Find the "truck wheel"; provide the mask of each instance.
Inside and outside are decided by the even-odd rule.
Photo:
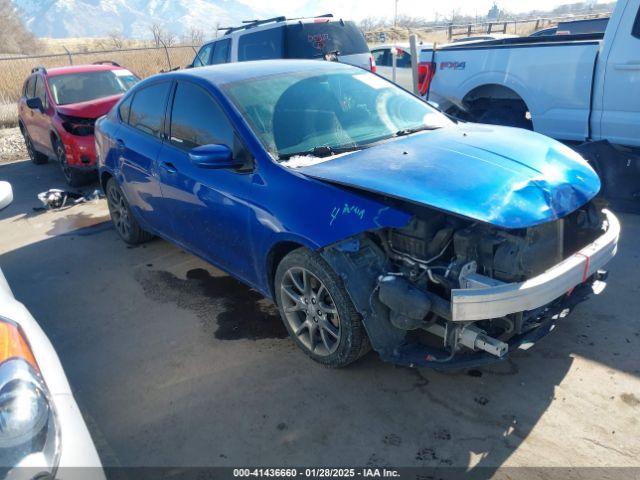
[[[143,230],[135,219],[126,200],[115,179],[111,177],[106,184],[106,196],[111,218],[115,228],[119,235],[126,243],[134,245],[143,243],[153,238],[153,235]]]
[[[290,335],[301,350],[315,361],[325,366],[335,368],[343,367],[355,361],[369,351],[370,345],[359,314],[355,309],[339,277],[327,263],[318,254],[304,248],[300,248],[290,253],[280,262],[275,275],[275,296],[282,319]]]
[[[21,129],[24,140],[26,149],[29,156],[32,162],[37,165],[44,164],[48,162],[48,157],[41,153],[36,150],[30,137],[26,129]]]
[[[488,124],[508,126],[526,129],[533,130],[532,122],[526,118],[526,110],[507,106],[500,106],[498,107],[490,108],[477,116],[476,122]]]

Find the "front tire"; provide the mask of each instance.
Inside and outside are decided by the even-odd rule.
[[[304,248],[300,248],[290,253],[280,262],[275,275],[275,295],[281,317],[290,335],[301,350],[315,361],[328,367],[336,368],[343,367],[355,361],[368,352],[370,348],[368,339],[360,316],[353,305],[340,278],[320,255]]]
[[[91,182],[91,175],[68,166],[66,152],[64,146],[60,140],[56,139],[54,143],[54,147],[57,159],[60,165],[64,177],[67,183],[72,187],[79,187]]]
[[[128,244],[135,245],[145,242],[153,238],[153,235],[143,230],[135,219],[127,202],[122,192],[114,178],[110,178],[107,183],[106,188],[106,194],[108,206],[113,224],[120,237]]]

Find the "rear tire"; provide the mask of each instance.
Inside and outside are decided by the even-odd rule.
[[[117,232],[122,239],[128,244],[135,245],[146,242],[153,238],[153,235],[143,230],[135,219],[127,202],[122,192],[114,178],[110,178],[107,183],[106,188],[106,193],[107,201],[112,221]]]
[[[320,255],[305,248],[299,248],[285,256],[278,266],[275,277],[275,296],[282,320],[290,335],[301,350],[313,360],[327,367],[336,368],[343,367],[357,360],[371,349],[360,315],[356,310],[340,278]]]
[[[39,165],[44,164],[48,162],[48,157],[45,155],[37,151],[26,129],[21,128],[21,130],[25,144],[26,149],[29,156],[33,164]]]
[[[508,126],[526,129],[533,130],[532,122],[526,118],[526,110],[519,108],[507,106],[498,106],[489,109],[480,114],[477,115],[477,122],[488,124]]]

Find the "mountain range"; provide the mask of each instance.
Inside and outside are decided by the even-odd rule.
[[[212,37],[214,28],[238,23],[242,20],[256,17],[254,11],[247,5],[237,0],[13,0],[14,5],[29,30],[39,37],[63,38],[68,37],[104,37],[114,33],[130,38],[147,38],[151,36],[150,26],[156,24],[179,35],[185,34],[192,29],[202,30],[206,37]]]

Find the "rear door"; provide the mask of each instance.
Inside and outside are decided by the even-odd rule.
[[[601,116],[599,124],[594,127],[594,137],[608,140],[612,143],[630,146],[640,146],[640,21],[639,0],[630,1],[620,15],[618,29],[608,28],[605,38],[605,49],[599,62],[603,62],[600,71],[599,82],[595,85],[602,85],[601,100],[598,105],[597,99],[594,114],[601,109]],[[617,18],[612,18],[608,27],[615,27]]]
[[[33,138],[33,123],[34,111],[29,108],[26,104],[26,100],[33,97],[35,88],[36,79],[36,75],[31,75],[25,83],[23,91],[23,96],[19,103],[19,115],[29,135]]]
[[[130,104],[123,103],[119,113],[122,123],[121,127],[118,131],[116,141],[119,152],[119,163],[122,189],[135,215],[144,224],[155,232],[171,235],[171,224],[164,209],[159,183],[157,161],[164,138],[164,125],[167,100],[172,83],[168,81],[161,81],[142,88],[134,93]]]
[[[162,192],[173,223],[173,238],[188,249],[241,278],[250,278],[253,274],[253,256],[249,232],[249,218],[256,218],[250,203],[256,189],[262,189],[262,183],[254,182],[254,176],[251,171],[252,159],[227,117],[215,99],[205,90],[196,84],[186,81],[177,81],[169,122],[169,138],[162,150],[159,170]],[[241,170],[204,168],[194,165],[189,158],[189,153],[193,148],[209,144],[224,144],[231,148],[235,158],[244,160],[246,168]]]
[[[284,27],[280,26],[269,28],[255,32],[247,33],[243,33],[238,37],[237,50],[237,61],[243,61],[277,59],[284,58],[283,42],[284,40]]]

